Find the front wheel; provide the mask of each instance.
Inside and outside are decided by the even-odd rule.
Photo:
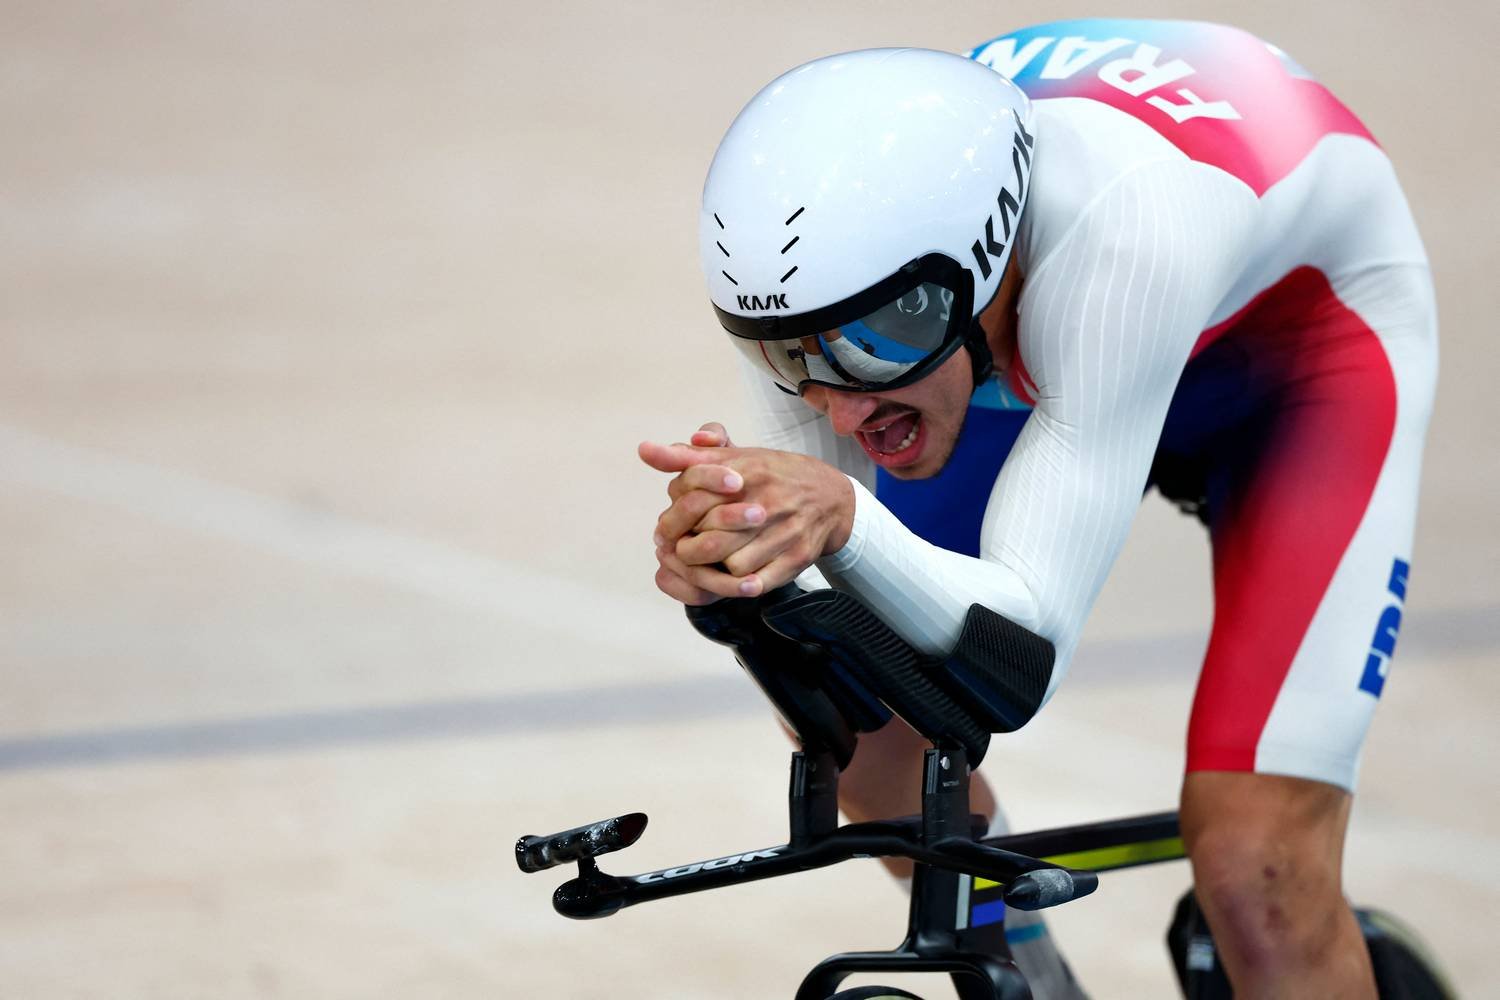
[[[831,996],[826,1000],[922,1000],[922,998],[898,988],[879,986],[863,986],[841,991]]]

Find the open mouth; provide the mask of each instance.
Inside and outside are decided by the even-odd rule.
[[[856,435],[862,447],[878,464],[887,467],[905,465],[915,461],[920,452],[925,435],[921,414],[916,411],[906,411],[880,425],[858,431]]]

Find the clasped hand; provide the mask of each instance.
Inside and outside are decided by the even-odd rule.
[[[654,536],[659,567],[655,579],[659,590],[688,605],[703,605],[725,597],[754,597],[790,581],[819,558],[835,553],[847,543],[853,525],[854,492],[847,478],[832,466],[807,456],[776,450],[734,447],[722,425],[708,422],[685,444],[640,443],[639,458],[658,471],[675,474],[667,489],[672,504],[659,516]]]

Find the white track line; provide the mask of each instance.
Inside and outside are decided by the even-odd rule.
[[[685,629],[662,627],[679,619],[669,602],[636,592],[620,593],[446,545],[173,470],[72,445],[0,423],[0,482],[127,510],[168,525],[247,545],[299,562],[355,576],[458,606],[502,616],[580,643],[677,663],[705,646]],[[1201,649],[1201,635],[1164,635],[1130,640],[1091,640],[1080,649],[1078,666],[1099,657],[1110,659],[1109,676],[1160,668],[1159,660]],[[1495,607],[1433,610],[1426,613],[1462,630],[1468,645],[1494,646],[1495,636],[1489,627],[1476,631],[1474,621],[1492,621]],[[1441,645],[1442,628],[1432,637],[1413,637],[1407,646]],[[1409,647],[1407,656],[1426,651]]]
[[[549,629],[572,642],[604,644],[617,654],[626,650],[660,661],[680,649],[704,648],[700,640],[684,628],[662,629],[663,621],[677,612],[661,603],[615,593],[386,529],[176,471],[68,444],[0,423],[0,482],[128,511],[177,528],[235,542],[324,569],[356,576],[459,606],[523,622],[528,628]],[[695,657],[700,673],[705,657]],[[1143,744],[1137,752],[1152,752]]]
[[[228,540],[321,568],[360,577],[459,606],[524,622],[527,626],[564,634],[571,640],[632,649],[659,659],[683,647],[663,638],[661,623],[675,612],[665,603],[605,590],[445,545],[176,471],[67,444],[0,423],[0,482],[118,508],[179,528]]]

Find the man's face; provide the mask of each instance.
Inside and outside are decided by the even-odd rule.
[[[804,390],[801,398],[820,413],[826,414],[838,435],[854,437],[876,463],[900,479],[919,479],[933,476],[943,468],[954,450],[973,390],[971,362],[966,348],[961,348],[938,368],[913,385],[885,392],[850,392],[813,385]]]

